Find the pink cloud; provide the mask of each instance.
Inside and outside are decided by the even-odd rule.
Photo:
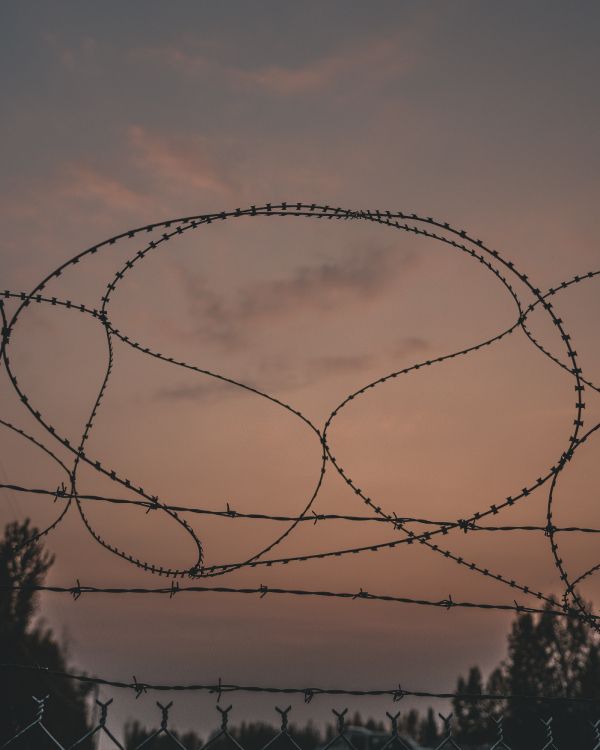
[[[115,178],[100,172],[94,168],[83,164],[67,166],[64,180],[60,191],[67,196],[72,198],[93,200],[100,203],[110,210],[138,211],[147,208],[147,197],[131,189]]]
[[[279,66],[272,66],[253,71],[245,71],[239,70],[231,71],[232,77],[239,83],[254,85],[278,94],[294,94],[306,91],[322,88],[330,83],[347,68],[347,61],[339,57],[334,57],[321,60],[301,68],[292,69]]]
[[[62,164],[52,173],[45,177],[38,177],[18,186],[10,192],[0,196],[3,212],[13,219],[26,219],[39,216],[46,211],[50,216],[62,211],[72,203],[92,202],[95,207],[105,209],[109,214],[116,211],[125,212],[137,212],[149,209],[148,196],[129,187],[115,177],[87,163]]]
[[[302,67],[294,68],[279,66],[271,66],[253,71],[230,71],[239,82],[252,84],[276,94],[294,94],[326,88],[334,84],[339,80],[351,76],[357,78],[363,76],[382,78],[403,72],[407,67],[410,60],[405,46],[399,37],[377,39],[345,49],[334,55],[321,58]]]
[[[226,195],[232,193],[232,185],[230,180],[224,176],[223,170],[215,164],[208,141],[200,136],[186,137],[185,140],[173,138],[168,139],[151,134],[141,126],[133,125],[128,129],[128,139],[133,151],[133,158],[139,168],[149,171],[173,187],[183,187],[187,189],[206,191]]]
[[[209,51],[218,52],[218,44],[214,43],[208,45],[203,41],[201,52],[197,49],[189,50],[182,47],[169,46],[143,47],[132,49],[129,53],[129,58],[135,63],[139,63],[144,66],[154,62],[162,67],[167,66],[184,74],[193,75],[206,74],[210,71],[216,73],[225,67],[216,60],[212,58]]]
[[[39,220],[42,214],[52,217],[67,210],[93,207],[96,217],[108,218],[117,214],[139,218],[181,210],[181,204],[185,197],[199,193],[230,198],[234,191],[227,166],[219,166],[217,150],[222,154],[223,142],[215,144],[200,135],[168,137],[152,134],[142,127],[132,125],[126,132],[126,141],[112,159],[100,164],[91,159],[58,163],[51,172],[20,183],[0,194],[3,215],[14,221],[28,220],[35,217]]]
[[[362,79],[380,79],[401,74],[410,68],[414,60],[414,40],[409,41],[409,35],[396,33],[392,36],[361,41],[345,47],[330,55],[308,61],[304,64],[296,67],[273,65],[255,69],[229,65],[221,62],[205,51],[200,52],[171,47],[137,50],[132,53],[135,58],[156,60],[184,74],[194,76],[209,74],[222,77],[232,85],[262,89],[276,95],[297,94],[325,89],[334,85],[340,80],[351,78],[356,82]]]

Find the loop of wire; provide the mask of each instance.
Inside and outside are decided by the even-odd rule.
[[[571,337],[552,303],[556,295],[573,285],[598,277],[600,269],[578,275],[543,292],[509,260],[466,232],[430,218],[401,212],[359,211],[314,204],[281,202],[231,211],[176,218],[128,230],[78,253],[42,279],[30,292],[6,290],[0,293],[0,316],[2,323],[0,359],[17,396],[53,445],[61,445],[73,458],[68,466],[50,447],[12,423],[0,418],[0,424],[48,455],[64,474],[64,480],[58,488],[28,487],[5,482],[1,487],[59,502],[59,511],[52,523],[23,544],[32,544],[58,527],[73,507],[92,538],[109,552],[150,573],[173,578],[209,579],[245,568],[265,567],[370,552],[414,544],[544,603],[544,609],[515,604],[498,604],[454,601],[451,596],[441,601],[372,594],[360,589],[359,593],[276,588],[261,585],[258,589],[172,583],[170,587],[147,588],[90,587],[86,585],[34,587],[41,590],[68,593],[75,598],[92,593],[168,594],[170,598],[185,592],[219,592],[268,595],[325,596],[399,602],[450,609],[457,607],[539,612],[544,611],[560,617],[577,617],[600,633],[600,617],[589,611],[576,586],[600,570],[600,562],[577,576],[569,575],[559,549],[559,535],[567,532],[596,534],[600,529],[573,526],[563,527],[554,524],[554,501],[559,478],[578,448],[596,434],[600,423],[584,429],[585,388],[600,393],[600,387],[583,375]],[[438,241],[482,265],[508,293],[516,308],[512,325],[487,339],[463,349],[438,356],[381,376],[345,397],[331,412],[321,427],[289,403],[239,380],[157,352],[118,329],[110,316],[110,307],[123,279],[147,258],[188,231],[201,229],[214,222],[259,216],[326,220],[365,221]],[[560,453],[546,472],[506,498],[502,498],[466,518],[438,520],[396,516],[358,486],[335,452],[331,434],[336,419],[349,404],[386,382],[490,347],[519,329],[546,358],[571,376],[575,393],[570,424]],[[299,419],[319,445],[320,460],[315,482],[299,516],[239,512],[227,505],[225,510],[173,505],[89,454],[87,447],[115,368],[115,342],[172,366],[221,381],[267,400]],[[101,383],[78,440],[71,443],[32,400],[19,382],[9,355],[15,332],[28,307],[33,304],[60,307],[93,318],[102,329],[106,344],[104,372]],[[517,531],[542,532],[547,539],[563,588],[562,605],[552,596],[470,561],[438,544],[438,539],[451,533],[512,532]],[[116,505],[130,505],[162,513],[186,533],[194,545],[194,558],[186,568],[168,567],[141,559],[110,543],[96,530],[85,509],[92,502]],[[264,547],[238,562],[207,564],[203,543],[187,519],[187,514],[212,515],[234,520],[245,519],[277,521],[286,528]],[[96,307],[43,294],[47,285],[80,262],[113,245],[144,233],[153,234],[145,246],[127,259],[109,281]],[[301,524],[332,521],[387,524],[394,533],[393,539],[381,543],[294,556],[268,556]],[[369,509],[369,515],[317,514],[313,509],[329,467],[337,472],[354,495]],[[525,500],[543,487],[547,493],[545,525],[501,526],[481,522]],[[80,491],[78,475],[83,464],[136,495],[137,499],[92,494]],[[526,322],[533,311],[540,310],[560,336],[562,357],[552,353],[536,339]],[[525,305],[516,290],[518,282],[533,299]],[[16,310],[8,317],[4,300],[17,300]]]

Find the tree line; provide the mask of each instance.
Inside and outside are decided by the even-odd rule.
[[[506,658],[484,679],[479,666],[472,666],[466,676],[458,676],[455,693],[474,695],[486,693],[535,696],[590,697],[599,701],[598,716],[585,704],[515,700],[507,702],[453,699],[455,738],[465,750],[475,750],[491,740],[494,717],[504,716],[504,728],[508,743],[514,750],[528,750],[539,745],[544,732],[539,717],[553,716],[553,727],[558,747],[585,747],[591,737],[588,720],[600,718],[600,639],[581,619],[552,616],[549,605],[543,614],[518,613],[509,631]],[[16,585],[23,587],[41,585],[54,561],[41,542],[27,543],[37,532],[28,521],[8,523],[0,546],[0,663],[40,664],[59,671],[68,671],[68,649],[36,615],[36,596],[27,589],[10,589]],[[52,704],[44,719],[45,726],[65,743],[70,744],[84,735],[92,726],[91,687],[41,673],[0,671],[0,746],[31,720],[34,712],[31,695],[52,694]],[[431,707],[422,713],[415,709],[402,713],[398,720],[399,732],[426,747],[435,747],[442,737],[442,728]],[[276,734],[278,730],[265,722],[243,722],[231,728],[231,734],[245,750],[261,750]],[[320,730],[309,722],[305,727],[289,726],[290,737],[304,750],[316,750],[335,737],[337,729],[331,724]],[[124,726],[125,747],[131,750],[149,738],[152,732],[137,721],[130,721]],[[389,726],[371,719],[364,719],[357,713],[347,722],[350,726],[366,728],[377,734],[389,732]],[[205,741],[195,732],[180,733],[173,731],[174,736],[189,750],[200,750]],[[172,750],[172,740],[162,734],[151,743],[154,750]],[[93,750],[92,738],[77,746],[82,750]],[[214,750],[224,750],[226,744],[217,742]]]

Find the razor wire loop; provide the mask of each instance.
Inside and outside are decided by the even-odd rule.
[[[442,529],[443,533],[447,533],[447,532],[444,528],[443,531]],[[525,492],[526,493],[527,493],[526,489]],[[381,519],[384,520],[386,519]],[[396,525],[397,527],[397,524]]]
[[[497,510],[494,505],[493,508],[493,512],[497,512]],[[528,494],[528,490],[526,489],[525,488],[524,494]],[[540,482],[542,481],[540,480],[539,480]]]
[[[7,355],[7,344],[19,314],[29,303],[35,292],[39,292],[51,278],[60,276],[65,267],[78,262],[82,256],[98,251],[96,246],[81,253],[65,263],[52,273],[46,277],[20,305],[9,323],[6,320],[3,305],[1,309],[5,334],[2,340],[2,356],[8,376],[22,402],[38,422],[59,442],[76,456],[76,462],[82,459],[107,476],[150,500],[153,499],[144,493],[143,489],[133,486],[128,480],[124,480],[117,476],[116,472],[107,470],[97,461],[92,463],[82,450],[76,451],[67,439],[60,436],[52,425],[48,424],[43,418],[40,412],[32,408],[26,395],[19,387],[17,380],[10,368],[10,362]],[[178,575],[183,575],[188,571],[171,570],[167,571],[163,568],[146,563],[124,553],[114,547],[103,544],[112,552],[147,570],[161,574]],[[86,527],[97,541],[102,544],[103,540],[95,534],[84,515],[80,513]],[[112,366],[110,357],[105,375],[105,382]],[[195,532],[186,524],[188,532],[195,540]],[[67,473],[73,484],[74,478],[73,472],[66,469]],[[96,402],[96,408],[101,400],[102,392]],[[91,429],[89,419],[85,430]],[[57,304],[56,298],[52,298],[51,304]],[[201,547],[196,539],[200,557]],[[101,317],[96,310],[95,317]],[[75,496],[74,485],[71,490]],[[114,244],[114,239],[107,244]],[[64,305],[70,307],[68,302]],[[109,352],[111,347],[109,342]]]
[[[490,251],[478,240],[472,240],[464,231],[459,234],[473,242],[486,252],[493,255],[513,271],[524,282],[543,304],[544,309],[548,312],[554,324],[559,330],[567,349],[567,354],[573,365],[572,371],[577,381],[576,389],[580,395],[583,387],[579,378],[581,371],[577,366],[575,357],[576,355],[569,342],[571,337],[565,333],[561,320],[554,313],[551,305],[545,302],[544,298],[538,290],[530,284],[526,276],[515,271],[513,264],[502,259],[496,251]],[[539,477],[533,487],[523,489],[520,495],[515,498],[509,497],[506,502],[499,506],[492,505],[490,509],[483,514],[476,514],[473,518],[478,518],[491,513],[497,514],[498,510],[508,504],[513,504],[515,500],[525,496],[552,477],[555,483],[555,477],[563,467],[567,454],[572,454],[577,440],[579,428],[584,425],[580,414],[584,406],[579,397],[576,407],[575,429],[569,439],[570,447],[557,464],[552,467],[550,473],[543,479]],[[356,493],[377,513],[382,513],[381,508],[368,499],[338,464],[328,448],[328,455],[340,473]],[[346,405],[353,399],[362,394],[369,388],[386,379],[382,378],[360,389],[346,398],[332,414],[332,418]],[[583,616],[585,616],[585,608],[582,600],[575,600]],[[328,420],[324,432],[324,441],[331,420]],[[462,559],[454,557],[456,562],[462,563]],[[552,490],[551,488],[549,502],[551,507]],[[421,540],[425,545],[430,546],[427,541]],[[561,570],[561,578],[565,578]]]
[[[452,561],[555,606],[554,599],[465,559],[431,542],[433,535],[447,535],[452,529],[493,531],[525,529],[543,530],[549,540],[555,565],[565,588],[562,609],[552,611],[557,614],[576,614],[600,633],[597,617],[587,612],[585,604],[575,589],[576,584],[600,569],[600,562],[573,580],[569,577],[559,552],[556,535],[561,529],[553,524],[554,495],[559,476],[576,451],[600,426],[596,425],[582,435],[585,385],[598,392],[599,388],[583,376],[571,338],[548,299],[573,284],[596,277],[600,271],[592,271],[561,283],[543,294],[509,261],[466,233],[431,218],[397,212],[352,211],[313,204],[284,203],[169,220],[126,231],[85,250],[64,263],[42,280],[30,293],[5,291],[4,298],[18,298],[20,303],[9,322],[1,298],[2,336],[0,351],[9,379],[25,407],[41,426],[75,457],[72,470],[57,459],[69,477],[70,489],[53,493],[54,499],[64,496],[67,502],[60,516],[35,538],[45,535],[61,522],[74,500],[86,529],[97,542],[114,554],[149,572],[172,577],[208,577],[228,573],[241,568],[278,564],[370,551],[416,542]],[[477,260],[500,281],[512,297],[519,314],[516,322],[506,330],[479,344],[393,372],[368,384],[346,397],[328,417],[321,432],[307,417],[290,405],[249,385],[158,353],[131,339],[112,325],[107,312],[111,298],[123,277],[151,252],[174,237],[218,220],[258,215],[265,216],[367,220],[438,241]],[[436,523],[423,519],[400,519],[395,513],[389,514],[357,486],[333,454],[328,435],[333,420],[345,406],[371,389],[393,378],[479,350],[500,340],[519,327],[531,341],[550,360],[573,376],[577,398],[572,429],[567,446],[548,472],[527,485],[520,492],[466,518],[446,523]],[[223,381],[268,399],[302,420],[320,442],[322,455],[319,477],[314,490],[301,514],[295,517],[271,516],[264,514],[238,514],[228,506],[225,512],[197,510],[234,519],[243,517],[275,518],[292,524],[270,544],[247,559],[236,563],[205,566],[202,545],[193,528],[179,514],[189,509],[168,505],[85,453],[85,446],[93,427],[110,379],[114,363],[113,337],[146,355]],[[61,306],[90,315],[102,325],[106,336],[107,354],[104,377],[77,447],[55,429],[30,402],[12,370],[7,351],[20,315],[33,302]],[[137,494],[142,499],[131,502],[145,508],[161,510],[178,523],[191,538],[197,550],[197,561],[188,569],[169,569],[141,560],[110,544],[95,531],[85,513],[77,485],[77,471],[82,462]],[[298,524],[306,520],[316,522],[326,517],[317,515],[311,508],[321,488],[328,462],[332,465],[353,492],[369,506],[379,520],[389,523],[406,536],[392,542],[323,553],[275,559],[260,559],[291,533]],[[152,240],[124,264],[108,284],[99,309],[40,294],[46,285],[82,259],[122,239],[155,230],[164,230],[160,237]],[[549,482],[545,527],[483,527],[478,521],[515,504]],[[568,364],[545,349],[525,325],[526,318],[539,304],[560,336]],[[535,299],[525,308],[508,279],[509,274],[526,286]],[[53,456],[40,442],[4,421],[0,422]],[[438,527],[418,534],[406,527],[414,521]],[[450,597],[436,604],[449,609],[458,605]],[[78,580],[71,592],[75,599],[81,595],[82,588]],[[353,598],[378,598],[360,590]],[[515,601],[517,611],[536,611],[522,606]],[[182,589],[171,584],[170,597]],[[272,590],[261,584],[261,597]],[[146,689],[134,679],[134,689]],[[414,603],[431,604],[422,600],[406,600]],[[289,593],[323,593],[289,590]],[[391,600],[403,600],[399,597],[386,597]]]
[[[555,535],[553,523],[553,495],[556,484],[558,480],[558,473],[553,478],[548,498],[547,510],[547,514],[549,533],[549,540],[556,567],[563,582],[565,587],[564,596],[565,605],[568,605],[569,596],[571,598],[580,612],[584,621],[590,623],[589,614],[587,611],[585,603],[575,587],[579,583],[599,570],[600,570],[600,563],[594,565],[583,573],[573,580],[570,580],[568,575],[562,558],[560,557],[558,543],[555,539]],[[584,437],[585,438],[600,428],[600,424],[596,424]],[[596,630],[600,633],[600,628],[596,624]],[[584,442],[581,438],[578,443]]]
[[[579,280],[578,276],[575,280],[577,280],[575,281]],[[53,303],[54,301],[55,297],[54,299],[53,297]],[[589,277],[589,274],[588,275]]]

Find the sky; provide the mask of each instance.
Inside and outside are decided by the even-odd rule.
[[[26,2],[0,9],[3,109],[0,125],[1,290],[30,291],[48,273],[83,249],[131,228],[172,218],[284,201],[417,213],[465,229],[510,260],[541,290],[600,267],[598,198],[600,102],[594,93],[600,54],[597,39],[600,11],[594,2],[389,2],[123,3]],[[148,256],[116,287],[110,313],[112,325],[152,349],[262,389],[304,413],[319,428],[345,396],[386,373],[473,345],[510,327],[518,316],[508,292],[483,265],[444,244],[364,221],[330,222],[255,217],[203,225]],[[488,673],[504,655],[510,613],[435,609],[373,601],[219,594],[173,596],[42,596],[42,615],[68,639],[75,668],[114,679],[305,685],[449,690],[473,663]],[[387,382],[347,405],[330,426],[330,448],[348,475],[388,513],[436,519],[459,519],[515,493],[549,469],[566,446],[573,419],[573,377],[544,357],[519,329],[492,347]],[[263,398],[152,359],[116,341],[114,370],[87,451],[170,504],[284,515],[301,513],[320,475],[321,443],[300,419]],[[415,544],[386,551],[233,572],[216,580],[227,586],[273,586],[512,604],[514,591]],[[11,340],[11,363],[30,399],[73,442],[80,436],[103,378],[107,344],[99,321],[61,308],[35,305],[26,309]],[[73,508],[45,543],[57,556],[49,580],[56,585],[155,586],[165,583],[98,546]],[[178,524],[156,512],[89,502],[85,508],[96,531],[131,554],[167,567],[191,567],[195,548]],[[543,533],[479,533],[444,537],[452,552],[550,594],[560,594],[558,574]],[[258,551],[282,531],[282,522],[188,516],[211,564],[228,563]],[[557,524],[598,526],[599,471],[593,438],[580,448],[558,483],[555,516]],[[108,280],[147,243],[145,234],[113,245],[48,284],[48,294],[98,307]],[[598,286],[594,279],[571,286],[554,299],[588,380],[599,383]],[[272,554],[286,556],[384,542],[399,534],[385,523],[318,522],[299,526]],[[8,430],[0,432],[0,481],[53,489],[64,479],[56,465]],[[369,510],[329,465],[315,512],[365,515]],[[0,490],[0,521],[29,516],[40,527],[54,519],[57,507],[39,496]],[[180,728],[212,726],[214,697],[179,696],[174,714]],[[0,375],[1,417],[52,443],[22,406],[2,368]],[[493,520],[500,524],[545,524],[546,495],[543,488]],[[575,574],[597,562],[595,537],[560,537],[566,567]],[[155,699],[102,690],[101,697],[115,697],[115,724],[134,713],[149,722],[156,716]],[[528,319],[535,336],[556,356],[563,356],[560,339],[539,310]],[[84,467],[79,491],[132,498],[131,494]],[[235,699],[237,718],[274,716],[272,697]],[[295,700],[296,718],[323,717],[342,704],[322,697],[308,706]],[[587,389],[585,425],[598,422],[598,394]],[[347,704],[381,715],[392,704],[370,699]],[[585,599],[600,601],[598,576],[581,588]],[[532,294],[520,281],[515,288],[528,305]]]

